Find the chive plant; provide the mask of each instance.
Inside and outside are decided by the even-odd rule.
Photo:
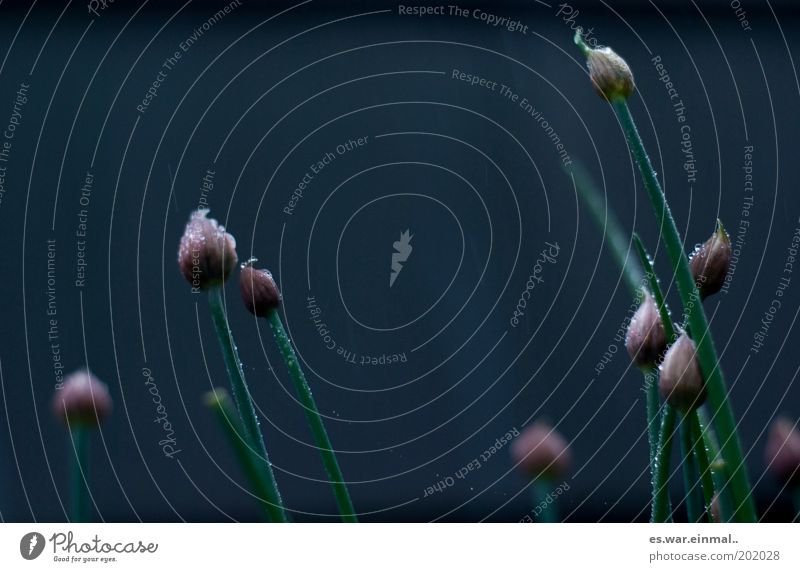
[[[725,519],[753,523],[756,519],[755,507],[724,379],[701,301],[716,290],[727,273],[730,254],[730,243],[720,223],[714,236],[704,244],[705,251],[693,254],[691,266],[661,186],[655,174],[627,102],[635,88],[633,75],[627,63],[610,48],[591,48],[584,42],[579,28],[575,36],[575,42],[586,58],[590,78],[596,92],[609,103],[618,117],[660,227],[659,235],[663,241],[684,308],[685,323],[681,325],[680,344],[676,341],[665,356],[659,378],[662,397],[676,396],[661,411],[658,445],[651,463],[654,483],[652,520],[663,521],[669,518],[669,500],[666,492],[672,438],[678,414],[675,404],[680,405],[683,455],[686,464],[687,498],[693,517],[699,518],[690,480],[696,475],[708,486],[708,471],[697,462],[702,455],[698,450],[700,441],[706,445],[696,411],[701,398],[708,399],[715,431],[719,438],[719,472],[723,473],[716,481],[717,493],[729,494],[731,511]],[[664,381],[666,365],[670,369]],[[671,391],[663,393],[668,385]]]
[[[110,415],[112,408],[112,401],[106,385],[92,374],[88,369],[75,371],[65,379],[63,384],[55,393],[52,405],[55,416],[68,428],[70,435],[70,477],[71,481],[70,518],[71,522],[89,522],[91,518],[91,497],[89,487],[90,432],[98,427],[102,421]]]

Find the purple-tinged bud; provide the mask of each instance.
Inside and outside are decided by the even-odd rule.
[[[77,425],[90,426],[96,426],[109,416],[112,410],[112,401],[107,386],[88,370],[84,369],[75,372],[66,377],[61,387],[55,393],[52,405],[55,416],[66,425],[71,426]]]
[[[626,349],[633,362],[640,367],[651,367],[657,364],[667,347],[667,338],[658,308],[652,296],[648,292],[631,320],[628,329],[626,339]]]
[[[690,411],[698,407],[706,400],[706,388],[697,357],[695,342],[684,332],[668,350],[661,366],[659,380],[659,390],[662,398],[679,411],[684,412]]]
[[[719,493],[715,493],[712,498],[711,503],[709,507],[709,512],[712,522],[717,523],[722,523],[719,495]]]
[[[181,238],[178,254],[178,265],[183,275],[193,288],[199,290],[205,290],[222,284],[233,270],[238,262],[235,239],[214,219],[207,218],[208,209],[199,209],[193,212]]]
[[[569,472],[572,464],[572,457],[567,440],[546,423],[539,421],[525,428],[513,442],[510,451],[511,457],[517,468],[527,476],[533,479],[543,476],[552,479],[560,479]]]
[[[787,418],[781,417],[772,422],[765,451],[765,461],[768,469],[779,481],[795,486],[800,484],[800,433],[792,422]]]
[[[266,317],[272,311],[277,309],[281,303],[281,295],[277,285],[272,275],[268,270],[253,268],[252,264],[256,259],[252,259],[242,265],[240,276],[240,290],[243,301],[248,311],[259,317]]]
[[[710,238],[702,245],[696,248],[690,258],[690,267],[702,299],[719,292],[723,286],[729,270],[732,252],[731,242],[721,222],[717,221],[717,228]]]
[[[587,59],[587,67],[595,90],[600,96],[609,101],[616,99],[628,99],[633,92],[635,87],[632,71],[625,60],[608,47],[591,48],[584,43],[580,28],[575,34],[575,42],[581,49]]]

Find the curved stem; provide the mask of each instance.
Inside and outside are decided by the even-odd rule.
[[[267,458],[265,471],[261,461],[258,456],[246,441],[244,431],[240,421],[227,393],[224,389],[216,389],[205,396],[205,403],[214,413],[228,440],[232,447],[245,474],[250,481],[260,502],[268,522],[286,522],[286,517],[273,472]]]
[[[653,488],[652,497],[652,522],[668,522],[671,515],[668,486],[670,471],[670,461],[672,446],[672,438],[675,430],[676,416],[675,408],[665,403],[659,437],[659,444],[655,462],[655,468],[652,483]]]
[[[642,283],[642,268],[636,263],[636,258],[630,255],[630,245],[627,236],[612,209],[608,207],[606,196],[600,193],[582,164],[576,160],[572,164],[572,169],[567,171],[572,176],[574,184],[579,196],[583,199],[598,228],[608,240],[610,250],[633,296],[637,298],[641,295]]]
[[[70,430],[74,453],[71,457],[71,464],[72,508],[71,521],[80,523],[89,522],[90,502],[88,487],[89,441],[88,428],[79,424],[74,424]]]
[[[342,519],[346,522],[358,522],[349,493],[334,452],[311,391],[281,320],[277,311],[273,310],[269,314],[268,319],[277,343],[290,374],[299,398],[330,481]]]
[[[231,386],[233,397],[242,420],[244,434],[249,445],[260,457],[265,464],[268,473],[272,473],[265,446],[252,400],[243,372],[242,367],[225,313],[222,298],[222,286],[217,286],[209,289],[209,302],[211,313],[217,336],[219,340]],[[279,516],[278,521],[283,522],[287,521],[279,494],[277,501]]]
[[[627,104],[624,99],[616,98],[611,102],[620,120],[661,228],[661,234],[674,271],[677,284],[688,320],[688,324],[695,338],[700,366],[706,382],[708,397],[721,442],[720,453],[729,470],[731,494],[734,502],[734,520],[744,522],[756,522],[755,508],[743,458],[742,450],[736,430],[736,424],[727,394],[727,390],[698,291],[691,273],[680,236]]]
[[[726,476],[724,460],[720,457],[719,452],[718,442],[712,426],[709,425],[707,416],[703,407],[699,407],[696,411],[699,426],[702,433],[703,441],[707,457],[709,459],[712,478],[719,508],[720,522],[731,522],[733,518],[733,504],[730,497],[730,491],[728,486],[729,480]]]

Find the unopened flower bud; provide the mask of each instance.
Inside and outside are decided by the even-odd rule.
[[[608,47],[592,48],[588,47],[583,40],[580,28],[575,34],[575,43],[580,47],[587,59],[589,74],[596,92],[602,97],[610,101],[617,98],[626,99],[633,93],[635,86],[632,72],[625,60]]]
[[[648,292],[631,320],[628,329],[626,339],[626,349],[633,362],[640,367],[646,367],[656,365],[667,346],[666,335],[658,308],[652,296]]]
[[[253,314],[259,317],[266,317],[272,311],[278,308],[281,303],[281,295],[277,285],[271,273],[265,269],[257,269],[252,267],[253,259],[242,265],[240,276],[240,290],[243,302],[248,310]]]
[[[570,470],[572,463],[572,457],[567,441],[546,423],[542,422],[537,422],[523,430],[519,436],[513,441],[510,451],[512,459],[519,470],[532,479],[542,476],[552,479],[560,479]]]
[[[732,250],[730,240],[721,222],[718,221],[717,229],[705,243],[695,249],[690,258],[690,267],[701,297],[703,299],[720,291],[724,283],[729,270]]]
[[[792,422],[788,418],[780,417],[773,422],[770,429],[765,452],[765,460],[769,471],[782,482],[800,486],[800,433]]]
[[[68,426],[80,425],[89,426],[96,426],[111,414],[112,402],[107,386],[88,370],[78,370],[65,378],[62,387],[56,391],[52,404],[53,410],[56,417]]]
[[[238,262],[235,239],[214,219],[207,218],[208,209],[199,209],[193,212],[181,238],[178,254],[178,265],[184,277],[195,289],[204,290],[222,284],[233,270]]]
[[[659,390],[662,398],[679,411],[684,412],[693,410],[702,404],[706,397],[706,389],[705,384],[696,354],[696,347],[694,341],[684,332],[668,350],[661,366],[659,381]]]

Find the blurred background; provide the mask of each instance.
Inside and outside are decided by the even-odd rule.
[[[69,439],[50,411],[57,375],[87,365],[109,385],[116,411],[93,437],[91,479],[97,519],[108,521],[257,520],[260,515],[220,428],[202,402],[203,392],[228,382],[204,295],[193,294],[175,266],[178,241],[191,210],[206,205],[236,238],[240,260],[254,256],[274,273],[284,294],[283,317],[298,350],[361,518],[366,521],[519,521],[531,512],[527,483],[502,444],[462,480],[453,475],[508,434],[544,418],[569,440],[574,461],[560,505],[566,521],[647,521],[649,477],[642,377],[631,365],[618,332],[631,311],[631,297],[602,233],[579,200],[568,172],[578,160],[586,166],[625,228],[639,233],[652,252],[675,313],[681,307],[658,241],[658,228],[612,108],[593,92],[572,34],[578,25],[625,57],[635,73],[637,91],[630,104],[689,250],[710,236],[717,217],[727,226],[739,257],[727,289],[705,303],[728,384],[760,510],[767,521],[791,519],[789,501],[763,467],[766,426],[779,414],[800,417],[796,320],[800,297],[800,277],[791,279],[760,349],[753,346],[784,274],[800,215],[793,169],[798,156],[798,14],[794,2],[663,1],[645,2],[462,2],[421,17],[392,2],[189,2],[1,2],[0,11],[0,214],[3,266],[0,342],[0,515],[4,521],[66,520]],[[225,289],[230,320],[285,502],[297,521],[334,520],[337,511],[304,418],[266,322],[253,319],[240,302],[236,275]],[[153,386],[172,426],[175,454],[166,455]],[[406,230],[411,249],[399,273],[392,270],[392,253]],[[522,313],[514,314],[533,274],[538,278]],[[448,479],[454,483],[431,495],[425,490]]]

